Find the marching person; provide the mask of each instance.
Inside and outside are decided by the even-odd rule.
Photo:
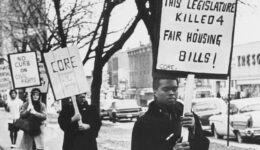
[[[39,133],[35,135],[31,135],[25,132],[24,132],[21,143],[20,148],[23,150],[35,150],[33,149],[39,150],[43,150],[44,148],[44,132],[45,124],[44,122],[47,118],[46,112],[46,108],[45,104],[41,102],[41,91],[37,88],[35,88],[31,90],[31,96],[30,94],[31,101],[30,99],[26,102],[23,105],[20,113],[21,117],[25,117],[32,114],[33,118],[31,121],[35,126],[39,126]]]
[[[6,109],[10,114],[8,122],[8,130],[10,131],[11,147],[11,148],[15,148],[16,146],[17,134],[19,130],[18,128],[14,126],[15,121],[20,117],[20,112],[19,112],[22,105],[23,105],[23,101],[17,97],[17,91],[15,89],[11,89],[9,93],[10,97],[11,98],[6,101]]]
[[[58,122],[60,126],[60,128],[64,131],[63,150],[97,150],[97,144],[96,139],[102,123],[98,113],[98,108],[97,110],[94,106],[88,105],[88,104],[85,98],[86,94],[81,94],[76,96],[76,99],[79,111],[80,114],[75,114],[74,108],[72,103],[69,103],[63,106],[63,107],[58,118]],[[82,123],[78,123],[80,119],[81,121],[82,119]]]
[[[198,118],[195,114],[191,113],[185,113],[184,117],[182,117],[183,109],[183,104],[177,101],[178,93],[177,94],[178,86],[178,82],[177,78],[173,79],[154,78],[153,84],[154,94],[154,101],[149,104],[149,108],[147,112],[135,123],[132,133],[132,137],[131,150],[208,150],[209,146],[209,140],[203,135],[200,123]],[[182,142],[181,133],[182,126],[188,128],[189,132],[189,140]]]

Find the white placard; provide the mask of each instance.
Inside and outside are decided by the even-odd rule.
[[[82,64],[77,47],[71,47],[67,48],[61,48],[57,50],[49,52],[44,54],[44,57],[47,69],[50,79],[54,93],[56,99],[61,99],[83,93],[87,92],[87,83]]]
[[[38,68],[36,53],[34,52],[27,52],[25,53],[20,53],[10,54],[8,55],[9,61],[9,63],[11,67],[11,71],[13,82],[14,88],[19,88],[36,86],[40,85],[40,80]]]
[[[8,65],[7,61],[3,60],[3,61],[0,65],[0,91],[4,91],[8,89],[11,89],[12,88],[11,75],[9,67],[9,63]]]
[[[218,74],[228,74],[232,46],[235,15],[236,9],[236,0],[217,0],[211,1],[183,0],[163,0],[162,7],[158,53],[156,69],[160,70],[177,71],[197,74],[201,73]]]

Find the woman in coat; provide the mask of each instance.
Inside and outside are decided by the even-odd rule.
[[[23,150],[33,150],[35,146],[36,150],[43,150],[44,148],[44,131],[45,125],[44,121],[45,121],[47,117],[46,113],[46,109],[45,104],[41,102],[41,92],[38,88],[34,88],[33,90],[32,88],[30,99],[31,97],[31,102],[30,100],[24,103],[22,107],[20,112],[20,116],[25,118],[30,115],[31,115],[33,119],[31,121],[35,126],[39,126],[39,133],[34,133],[34,135],[30,135],[29,133],[24,132],[21,142],[20,148]]]

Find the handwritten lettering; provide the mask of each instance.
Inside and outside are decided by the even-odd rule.
[[[187,9],[192,9],[202,11],[210,11],[223,12],[227,12],[234,13],[235,12],[236,4],[237,3],[231,3],[221,2],[206,0],[207,1],[203,0],[188,0],[187,7]]]
[[[180,8],[181,2],[181,0],[165,0],[164,6],[165,4],[166,8],[167,6],[170,7]]]
[[[219,46],[221,45],[222,34],[210,34],[206,33],[194,32],[189,32],[188,31],[187,36],[186,42],[189,43],[191,42],[196,43],[206,44],[210,44],[214,45],[215,44]],[[199,29],[196,30],[199,31]]]
[[[187,13],[178,12],[177,14],[176,12],[175,21],[178,22],[185,22],[190,23],[203,24],[207,24],[211,25],[215,23],[220,23],[218,24],[223,25],[224,19],[223,21],[223,17],[222,15],[218,16],[214,15],[207,15],[205,14],[201,15],[197,14]]]
[[[181,41],[181,36],[182,32],[180,31],[174,31],[168,30],[164,30],[164,36],[163,40],[168,40],[177,41]]]
[[[159,69],[166,70],[176,70],[176,66],[171,64],[160,64],[159,67]]]
[[[62,59],[60,60],[55,61],[51,62],[52,70],[54,73],[63,71],[75,68],[77,67],[75,63],[76,63],[75,60],[75,56],[70,56],[72,57]]]
[[[193,62],[198,63],[208,63],[210,58],[211,53],[194,52],[192,52],[180,51],[179,57],[179,61]]]

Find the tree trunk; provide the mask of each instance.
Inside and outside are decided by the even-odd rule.
[[[100,62],[102,62],[96,60],[95,63],[93,73],[93,78],[91,86],[91,104],[96,106],[98,109],[99,110],[100,108],[100,93],[102,82],[102,76],[103,68]],[[99,111],[97,112],[99,113]]]

